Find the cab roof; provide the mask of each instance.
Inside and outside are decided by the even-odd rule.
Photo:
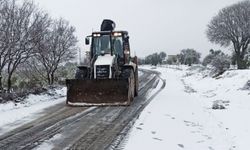
[[[97,31],[99,32],[94,32],[91,34],[106,34],[117,33],[121,33],[127,35],[128,35],[128,32],[126,31]]]

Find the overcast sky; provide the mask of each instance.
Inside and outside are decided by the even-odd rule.
[[[71,25],[75,26],[77,31],[77,35],[80,42],[79,45],[84,52],[87,48],[84,44],[84,37],[91,34],[92,30],[97,31],[99,30],[102,20],[106,18],[114,20],[118,30],[127,30],[130,35],[130,45],[132,50],[136,52],[137,56],[143,57],[154,52],[164,51],[168,54],[177,54],[181,49],[192,48],[202,53],[203,57],[206,55],[211,48],[217,49],[221,48],[218,45],[211,44],[207,39],[205,32],[208,24],[213,16],[217,14],[220,9],[237,2],[240,0],[87,0],[35,0],[39,7],[51,14],[54,18],[62,17],[69,21]],[[221,49],[227,51],[226,47]]]

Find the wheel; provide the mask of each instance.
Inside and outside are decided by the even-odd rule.
[[[129,87],[130,91],[129,89],[130,94],[130,98],[132,102],[135,96],[135,78],[133,70],[131,68],[130,72],[129,81]]]
[[[126,69],[122,70],[121,78],[122,77],[124,79],[126,79],[130,77],[131,71],[133,72],[132,69]]]
[[[127,68],[123,70],[121,76],[123,79],[128,79],[128,97],[131,103],[132,100],[133,101],[135,94],[135,75],[133,69]]]
[[[86,79],[87,77],[87,73],[88,73],[86,69],[79,69],[79,68],[76,70],[75,79]]]
[[[135,92],[134,93],[135,97],[138,96],[139,90],[139,86],[138,73],[138,69],[136,69],[135,74]]]

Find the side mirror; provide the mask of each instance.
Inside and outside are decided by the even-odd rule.
[[[86,37],[85,40],[85,44],[88,45],[90,44],[90,41],[88,37]]]

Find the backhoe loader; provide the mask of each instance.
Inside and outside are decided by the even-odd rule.
[[[90,35],[85,38],[85,44],[88,45],[90,44],[89,65],[79,66],[78,67],[75,75],[75,79],[66,79],[67,93],[67,97],[66,104],[74,106],[99,106],[122,105],[130,105],[131,101],[138,95],[138,89],[139,85],[138,80],[138,72],[137,57],[131,57],[128,32],[126,31],[115,31],[115,23],[111,20],[105,19],[102,23],[100,31],[94,32]]]

